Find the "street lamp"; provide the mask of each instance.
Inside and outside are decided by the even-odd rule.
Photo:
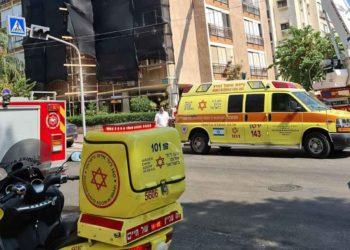
[[[82,121],[83,131],[83,135],[86,136],[86,128],[85,107],[84,87],[83,80],[83,72],[82,67],[81,54],[77,46],[72,43],[70,43],[66,41],[50,35],[49,36],[50,28],[48,27],[37,25],[33,25],[32,23],[30,30],[30,37],[33,38],[43,40],[47,40],[51,39],[58,42],[65,44],[74,48],[77,53],[79,62],[79,75],[80,81],[81,105]]]
[[[65,44],[70,46],[74,48],[77,53],[78,57],[79,69],[80,87],[81,99],[81,107],[83,131],[83,135],[86,136],[86,126],[85,107],[85,100],[84,91],[83,74],[82,65],[81,54],[77,46],[73,44],[55,37],[48,35],[48,38]]]

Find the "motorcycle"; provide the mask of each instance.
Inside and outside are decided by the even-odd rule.
[[[59,189],[60,185],[73,181],[79,180],[83,173],[77,176],[62,175],[63,165],[56,173],[45,176],[42,171],[50,166],[51,148],[41,141],[33,139],[28,139],[19,142],[9,149],[0,162],[0,249],[7,250],[33,250],[38,249],[61,250],[101,250],[118,249],[141,250],[164,250],[168,249],[172,239],[172,230],[171,226],[182,219],[182,210],[179,204],[173,204],[151,211],[145,210],[144,214],[129,218],[101,215],[92,210],[88,213],[81,212],[78,219],[62,219],[62,213],[64,206],[64,196]],[[73,152],[66,162],[81,162],[81,152]],[[86,210],[86,204],[80,201],[80,211]],[[106,175],[104,179],[94,176],[96,182],[106,181]],[[151,200],[150,195],[155,195],[154,191],[145,191]],[[99,190],[103,187],[103,183],[96,186]],[[82,190],[80,186],[80,197]]]

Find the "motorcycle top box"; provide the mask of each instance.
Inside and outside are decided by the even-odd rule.
[[[185,176],[183,154],[178,132],[172,128],[158,128],[128,132],[90,132],[85,138],[82,155],[80,179],[80,193],[79,198],[81,214],[78,224],[78,234],[82,237],[92,239],[97,238],[101,241],[120,246],[130,243],[151,233],[166,228],[182,219],[182,209],[180,204],[176,202],[185,190]]]

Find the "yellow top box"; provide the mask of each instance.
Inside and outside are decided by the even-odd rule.
[[[83,213],[116,218],[132,218],[175,202],[185,190],[185,176],[183,154],[178,132],[172,128],[158,128],[129,132],[90,132],[85,138],[82,155],[80,191],[80,207]]]

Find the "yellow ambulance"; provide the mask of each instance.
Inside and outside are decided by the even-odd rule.
[[[185,91],[181,97],[175,122],[176,128],[180,134],[181,142],[189,142],[193,151],[198,154],[207,154],[213,144],[225,148],[237,145],[282,146],[303,148],[311,156],[317,158],[327,158],[332,151],[341,151],[350,146],[350,112],[333,110],[306,91],[299,84],[281,81],[239,80],[237,81],[221,82],[195,85]]]

